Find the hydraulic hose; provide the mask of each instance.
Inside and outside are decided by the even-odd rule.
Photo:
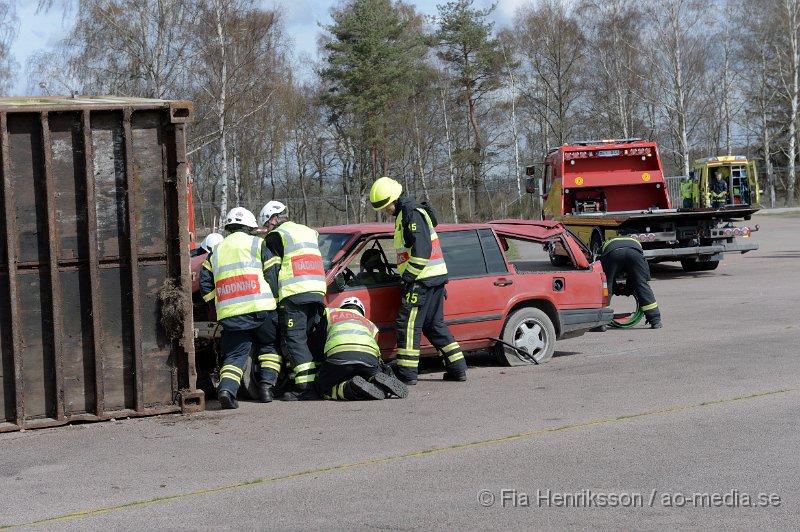
[[[627,319],[622,319],[618,320],[616,317],[608,324],[615,328],[631,328],[638,324],[644,316],[643,310],[637,306],[636,311],[629,315]]]

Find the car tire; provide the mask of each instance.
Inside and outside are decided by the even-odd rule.
[[[555,327],[547,314],[538,308],[526,307],[514,311],[507,320],[504,326],[501,337],[504,342],[527,350],[539,364],[550,361],[554,352],[556,337]],[[499,363],[508,366],[516,366],[533,364],[517,354],[510,347],[498,344],[496,348],[496,355]]]
[[[259,396],[259,385],[258,364],[255,362],[256,352],[254,347],[247,359],[243,372],[238,395],[242,399],[257,399]]]

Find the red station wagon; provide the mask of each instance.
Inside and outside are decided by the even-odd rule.
[[[547,361],[552,357],[557,339],[579,336],[591,329],[610,323],[614,311],[606,307],[608,295],[605,276],[599,262],[589,264],[587,249],[558,222],[505,220],[481,224],[443,224],[436,227],[449,273],[445,306],[445,320],[464,351],[492,349],[502,364],[513,365]],[[368,317],[380,328],[378,341],[385,359],[394,358],[396,344],[395,321],[400,301],[400,287],[393,244],[394,226],[387,224],[358,224],[320,229],[320,246],[328,277],[327,305],[335,307],[347,297],[357,296],[365,303]],[[435,349],[423,338],[422,355],[435,355]]]

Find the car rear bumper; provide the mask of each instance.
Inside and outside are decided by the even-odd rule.
[[[597,309],[586,309],[564,310],[558,312],[560,325],[559,330],[558,339],[570,338],[580,336],[591,329],[605,325],[611,322],[613,318],[613,309],[608,307]]]

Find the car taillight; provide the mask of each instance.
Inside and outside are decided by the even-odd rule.
[[[746,226],[741,229],[741,233],[744,238],[749,237],[751,231],[749,227]]]
[[[730,228],[725,228],[723,233],[725,237],[731,237],[733,234],[733,230]]]
[[[603,271],[601,271],[602,287],[603,301],[603,305],[607,308],[610,304],[609,293],[607,281],[607,277]]]

